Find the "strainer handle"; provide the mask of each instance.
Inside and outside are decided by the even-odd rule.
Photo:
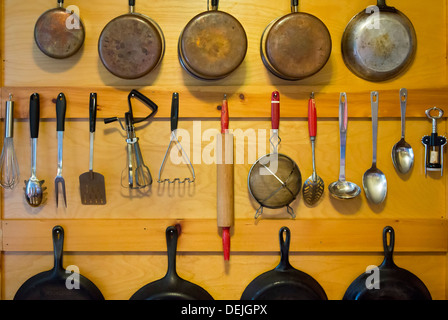
[[[273,91],[271,97],[271,125],[273,130],[277,130],[279,129],[280,111],[280,95],[278,91]]]

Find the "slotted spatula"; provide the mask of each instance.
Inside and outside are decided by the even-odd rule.
[[[102,205],[106,204],[105,180],[103,175],[97,172],[93,172],[93,158],[94,140],[96,123],[97,103],[97,93],[90,93],[89,115],[90,135],[90,150],[89,171],[84,173],[79,176],[80,190],[81,200],[82,204],[87,205]]]

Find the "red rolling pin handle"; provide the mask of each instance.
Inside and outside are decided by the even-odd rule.
[[[316,137],[317,125],[317,119],[315,103],[314,97],[314,93],[311,93],[311,94],[308,105],[308,122],[309,136],[312,138]]]
[[[278,91],[273,91],[271,97],[271,121],[272,129],[277,130],[279,129],[280,109],[280,95]]]

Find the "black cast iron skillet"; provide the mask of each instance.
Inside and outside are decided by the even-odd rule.
[[[246,288],[241,297],[241,300],[328,300],[325,291],[315,279],[309,275],[292,267],[289,261],[290,231],[288,227],[282,227],[279,232],[280,244],[281,260],[278,266],[273,270],[263,273],[252,281]],[[285,240],[283,234],[286,235]]]
[[[178,231],[175,226],[171,226],[166,229],[167,252],[168,258],[168,269],[166,275],[162,278],[146,285],[139,289],[129,300],[213,300],[213,297],[205,290],[202,287],[180,278],[176,271],[176,256],[178,235]]]
[[[430,293],[423,282],[415,275],[407,270],[401,268],[396,265],[393,260],[393,255],[395,235],[393,227],[387,226],[383,229],[384,260],[379,267],[379,281],[369,281],[368,277],[373,277],[370,279],[375,279],[371,273],[367,272],[362,274],[356,279],[352,283],[348,288],[342,300],[432,300]],[[388,243],[388,234],[390,238]]]
[[[24,282],[15,295],[14,300],[104,300],[103,295],[93,282],[81,275],[70,272],[66,273],[66,270],[62,268],[63,260],[64,229],[60,226],[55,226],[52,231],[54,250],[54,265],[53,269],[37,274]],[[66,286],[69,284],[71,289]]]

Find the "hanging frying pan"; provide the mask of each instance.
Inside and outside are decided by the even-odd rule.
[[[100,35],[98,45],[100,59],[107,70],[118,77],[126,79],[134,79],[139,78],[147,74],[155,68],[163,58],[165,49],[165,41],[163,33],[158,24],[153,20],[145,15],[134,12],[135,0],[129,0],[129,13],[116,17],[105,26]]]
[[[85,30],[82,22],[77,14],[63,8],[63,0],[57,0],[58,6],[43,13],[38,19],[35,25],[34,34],[35,41],[38,47],[43,53],[52,58],[61,59],[69,57],[75,54],[82,47],[85,37]]]
[[[253,280],[246,288],[241,296],[241,300],[328,300],[324,290],[316,280],[309,275],[292,267],[289,261],[290,231],[288,227],[282,227],[279,232],[280,244],[281,260],[278,266],[274,269],[264,273]],[[286,237],[284,239],[284,233]]]
[[[291,6],[292,12],[271,22],[264,31],[261,38],[260,49],[261,57],[264,64],[269,71],[278,77],[288,80],[299,80],[310,76],[321,70],[327,62],[331,53],[332,43],[330,34],[324,23],[319,19],[313,15],[302,12],[298,12],[298,0],[291,0]]]
[[[384,260],[379,267],[379,274],[376,279],[372,274],[367,272],[362,274],[356,279],[352,283],[348,288],[342,300],[432,300],[431,295],[423,282],[415,275],[407,270],[401,268],[396,265],[393,260],[393,255],[395,235],[393,227],[388,226],[383,229]],[[378,281],[368,281],[370,276],[373,280],[378,279]],[[387,238],[389,234],[389,242]]]
[[[199,14],[189,21],[180,35],[178,43],[178,54],[179,60],[184,69],[197,78],[204,80],[215,80],[224,78],[234,71],[243,62],[247,49],[247,37],[244,29],[240,22],[233,16],[223,11],[218,11],[218,6],[219,0],[211,0],[212,9]]]
[[[166,229],[167,252],[168,256],[168,269],[166,275],[162,278],[146,285],[139,289],[129,300],[213,300],[212,296],[205,290],[202,287],[180,278],[176,271],[176,256],[178,235],[178,231],[175,226],[171,226]]]
[[[393,7],[386,6],[386,0],[377,0],[377,6],[371,6],[359,13],[351,19],[344,32],[342,39],[342,53],[343,59],[347,67],[357,76],[368,81],[377,82],[392,79],[404,71],[411,63],[415,55],[417,42],[415,30],[410,20],[402,13]]]
[[[88,278],[76,273],[66,272],[62,266],[64,235],[64,229],[60,226],[55,226],[52,231],[54,250],[54,266],[51,270],[39,273],[26,281],[15,294],[14,300],[105,300],[99,289]],[[70,288],[66,285],[69,284]]]

